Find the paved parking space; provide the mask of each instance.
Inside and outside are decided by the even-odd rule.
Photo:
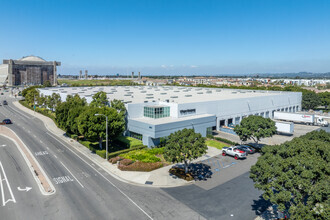
[[[231,180],[249,171],[251,166],[255,164],[260,154],[257,153],[248,155],[247,159],[242,159],[236,160],[230,156],[225,156],[219,155],[199,162],[200,164],[204,164],[210,167],[210,174],[209,178],[205,178],[205,180],[197,180],[195,184],[199,187],[204,188],[202,189],[208,190]]]
[[[289,141],[296,137],[298,137],[304,135],[309,132],[320,129],[320,126],[313,126],[301,124],[294,124],[294,134],[292,135],[275,135],[270,138],[267,138],[261,139],[260,143],[268,144],[270,145],[274,145],[281,144],[287,141]],[[223,138],[239,143],[241,143],[241,141],[237,135],[235,135],[228,133],[220,131],[212,131],[216,134],[214,136]],[[252,141],[248,141],[246,142],[250,142]]]

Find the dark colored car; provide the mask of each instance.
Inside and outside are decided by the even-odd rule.
[[[2,124],[12,124],[11,120],[9,119],[4,119],[2,122]]]
[[[3,102],[3,105],[8,105],[7,101],[5,99]]]
[[[239,145],[238,147],[242,149],[248,154],[254,154],[256,151],[253,147],[245,145]]]
[[[260,152],[261,150],[265,145],[265,144],[250,143],[246,144],[244,144],[251,147],[255,149],[255,152]]]

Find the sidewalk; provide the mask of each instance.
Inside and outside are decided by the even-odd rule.
[[[191,184],[194,182],[188,182],[184,180],[174,177],[170,176],[168,171],[173,165],[166,166],[150,172],[124,171],[119,170],[116,165],[110,163],[104,159],[95,154],[92,154],[90,150],[78,142],[64,135],[66,133],[57,127],[53,120],[39,113],[35,112],[35,116],[33,111],[23,106],[17,101],[13,102],[13,104],[24,112],[42,120],[44,124],[47,129],[55,138],[60,139],[73,147],[82,154],[89,159],[99,166],[105,171],[115,178],[121,181],[132,184],[138,185],[158,187],[176,187]],[[194,162],[201,161],[214,156],[221,154],[221,150],[212,147],[208,147],[207,154],[193,161]]]

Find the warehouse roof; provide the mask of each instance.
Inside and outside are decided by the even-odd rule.
[[[117,99],[122,101],[125,103],[150,103],[154,102],[187,103],[214,101],[232,99],[247,98],[265,96],[269,96],[283,93],[285,92],[275,91],[251,90],[225,89],[219,88],[184,87],[167,86],[102,86],[98,87],[61,87],[40,89],[40,91],[46,95],[50,95],[54,92],[59,93],[64,97],[67,95],[73,95],[77,94],[86,98],[89,103],[92,99],[92,96],[96,93],[100,91],[106,92],[108,97],[110,100]]]

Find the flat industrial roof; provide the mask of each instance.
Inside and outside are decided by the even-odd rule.
[[[103,91],[107,93],[107,97],[111,100],[116,99],[123,101],[125,103],[133,103],[158,102],[158,101],[178,103],[187,103],[202,102],[222,100],[268,96],[284,93],[280,91],[250,90],[227,89],[219,88],[188,87],[169,86],[100,86],[96,87],[55,87],[38,89],[43,93],[60,93],[64,95],[73,95],[77,94],[86,98],[89,102],[93,95],[98,92]]]

